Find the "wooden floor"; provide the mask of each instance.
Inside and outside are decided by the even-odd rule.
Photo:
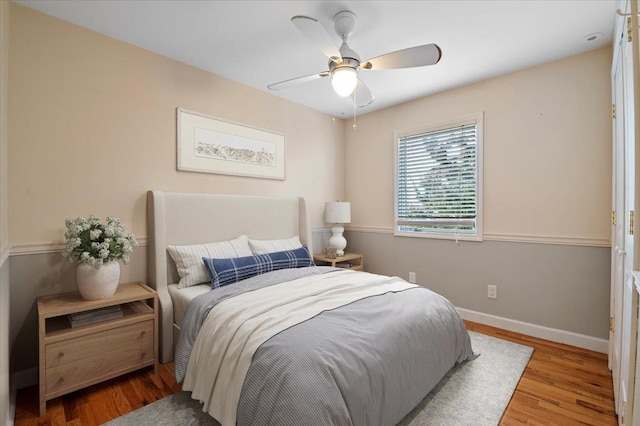
[[[532,425],[618,425],[613,402],[612,376],[607,366],[607,355],[570,346],[547,341],[466,321],[467,329],[495,337],[532,347],[534,352],[499,425],[527,424]]]
[[[614,411],[611,373],[608,371],[606,355],[518,334],[466,321],[467,329],[533,347],[534,353],[499,425],[529,424],[534,425],[617,425],[617,418]],[[173,363],[161,365],[157,376],[150,367],[47,402],[47,415],[38,418],[38,397],[37,386],[21,390],[17,394],[15,426],[32,425],[98,425],[178,391],[180,387],[173,378]]]

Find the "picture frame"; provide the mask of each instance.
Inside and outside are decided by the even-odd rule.
[[[177,107],[177,170],[270,179],[285,180],[285,135],[279,133],[237,123]]]

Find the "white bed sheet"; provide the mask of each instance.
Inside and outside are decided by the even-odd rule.
[[[202,284],[179,289],[177,284],[170,284],[167,288],[173,303],[174,323],[181,327],[183,319],[189,303],[192,299],[211,290],[211,284]]]

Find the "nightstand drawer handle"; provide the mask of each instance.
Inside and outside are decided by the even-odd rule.
[[[61,358],[65,355],[64,352],[60,351],[58,355],[58,358]]]
[[[140,336],[143,337],[146,335],[146,331],[141,331]]]
[[[64,378],[62,377],[60,377],[57,382],[58,384],[62,384],[64,382]]]
[[[141,358],[144,358],[146,356],[146,352],[142,352],[141,354]]]

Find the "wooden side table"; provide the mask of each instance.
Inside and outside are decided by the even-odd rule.
[[[315,262],[327,263],[333,267],[337,267],[359,271],[363,271],[364,265],[364,261],[363,254],[355,253],[345,253],[345,254],[334,259],[327,258],[325,254],[317,254],[313,256]]]
[[[155,374],[158,370],[158,300],[156,291],[141,282],[119,284],[115,295],[106,299],[90,301],[84,300],[77,292],[41,297],[37,299],[39,326],[39,399],[41,416],[46,413],[46,401],[71,392],[141,368],[153,365]],[[116,305],[120,305],[122,309],[122,317],[106,320],[72,328],[68,315]]]

